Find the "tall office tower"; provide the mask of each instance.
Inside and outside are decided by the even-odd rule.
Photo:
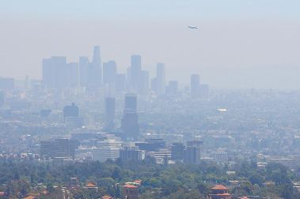
[[[144,96],[147,96],[149,92],[149,72],[147,71],[141,71],[141,77],[140,88],[141,88],[139,93]]]
[[[126,75],[124,74],[117,74],[116,79],[116,91],[119,92],[124,92],[126,89],[126,83],[127,85],[126,79]]]
[[[140,87],[141,73],[141,67],[142,69],[141,62],[141,56],[139,55],[132,55],[131,58],[130,79],[130,85],[132,90],[137,92],[140,91]]]
[[[137,96],[134,94],[126,94],[125,97],[125,101],[124,114],[121,123],[121,128],[128,140],[137,140],[137,139],[139,135],[139,128],[137,110]]]
[[[174,160],[183,160],[185,147],[182,143],[173,143],[173,145],[171,147],[171,159]]]
[[[106,125],[105,123],[106,128],[110,130],[114,129],[115,110],[115,98],[109,97],[110,98],[106,98],[105,103],[105,109]]]
[[[187,142],[187,146],[184,152],[184,163],[189,164],[199,164],[200,162],[201,155],[200,152],[200,148],[203,143],[202,141],[194,140],[193,141],[189,141]]]
[[[111,60],[112,61],[109,61],[103,64],[103,82],[104,84],[108,84],[111,88],[112,87],[115,85],[116,81],[117,71],[117,67],[116,62]]]
[[[185,150],[184,149],[184,153],[183,162],[186,164],[199,164],[200,162],[200,148],[195,146],[187,146]]]
[[[72,118],[79,117],[79,108],[74,104],[76,103],[72,103],[72,105],[65,106],[63,110],[64,121],[68,118]]]
[[[157,64],[156,73],[156,93],[159,95],[161,95],[165,93],[166,82],[166,78],[165,65],[163,63],[159,63]]]
[[[79,57],[79,71],[80,77],[79,75],[80,86],[85,87],[89,84],[87,84],[88,82],[88,73],[89,59],[86,57]]]
[[[127,112],[133,112],[137,113],[137,95],[135,94],[126,94],[125,97],[125,104],[124,111]]]
[[[91,62],[88,70],[89,76],[88,74],[89,80],[89,85],[93,88],[98,88],[101,86],[102,80],[102,68],[100,54],[100,47],[98,46],[94,46],[92,62]]]
[[[169,83],[166,89],[166,93],[170,95],[176,95],[178,92],[178,81],[169,81]]]
[[[191,97],[196,98],[200,97],[199,96],[200,86],[200,79],[199,75],[195,74],[192,74],[191,77],[191,82],[190,86],[191,92]]]
[[[72,62],[73,63],[68,63],[66,67],[67,67],[66,77],[67,79],[67,85],[68,87],[77,88],[79,85],[79,70],[78,63]]]
[[[62,89],[66,87],[67,85],[67,80],[66,76],[67,72],[67,66],[66,57],[62,57],[54,56],[46,60],[45,58],[43,61],[43,69],[42,67],[43,73],[43,85],[48,88],[55,88]]]

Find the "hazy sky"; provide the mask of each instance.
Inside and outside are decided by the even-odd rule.
[[[8,76],[23,78],[27,75],[33,78],[41,78],[41,59],[56,55],[67,56],[69,61],[77,61],[78,56],[87,56],[91,57],[93,44],[101,47],[103,61],[115,59],[122,73],[129,66],[131,54],[142,54],[143,67],[153,73],[156,61],[166,63],[168,80],[179,79],[181,83],[188,82],[191,73],[200,73],[202,81],[215,87],[232,88],[275,88],[300,89],[300,0],[188,0],[182,1],[170,0],[52,0],[0,0],[0,76]],[[188,30],[187,25],[199,26],[200,30]]]

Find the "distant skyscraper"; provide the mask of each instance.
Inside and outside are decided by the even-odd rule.
[[[72,117],[70,118],[79,117],[79,108],[74,104],[76,103],[72,103],[72,105],[65,106],[63,110],[64,121],[65,119],[66,121],[66,118]]]
[[[194,140],[193,141],[189,141],[187,142],[187,146],[185,150],[184,151],[184,159],[183,159],[185,164],[199,164],[200,162],[200,157],[201,159],[200,152],[200,146],[201,146],[203,142],[202,141]]]
[[[108,84],[110,87],[114,86],[116,82],[117,70],[117,66],[115,61],[110,61],[103,64],[103,82],[104,84]]]
[[[172,147],[171,148],[171,159],[174,160],[183,160],[185,147],[182,143],[173,143]]]
[[[121,124],[121,128],[124,133],[129,140],[137,140],[137,139],[139,135],[139,128],[137,110],[137,96],[134,94],[126,94],[125,97],[125,102],[124,113]]]
[[[131,58],[130,78],[130,82],[131,88],[134,91],[138,92],[140,89],[141,71],[142,66],[141,63],[141,56],[139,55],[132,55]]]
[[[55,88],[62,89],[66,87],[68,82],[67,81],[67,66],[66,57],[62,57],[54,56],[46,60],[45,58],[43,61],[43,66],[42,71],[43,69],[43,85],[48,88]]]
[[[125,106],[124,111],[127,112],[135,112],[136,114],[137,110],[137,95],[135,94],[126,94],[125,97]]]
[[[187,146],[185,150],[184,151],[184,156],[183,160],[185,164],[199,164],[200,162],[200,148],[195,146]]]
[[[90,83],[88,84],[93,88],[97,88],[101,86],[102,80],[102,69],[100,53],[100,48],[99,46],[95,46],[93,52],[93,58],[91,63],[89,67],[88,73],[89,73],[88,75]]]
[[[89,59],[86,57],[80,57],[79,60],[79,68],[80,78],[79,76],[80,82],[80,86],[86,87],[88,84],[88,75]]]
[[[200,97],[199,96],[200,86],[200,76],[196,74],[192,74],[194,75],[191,75],[191,82],[190,87],[191,93],[191,97],[196,98]]]
[[[110,98],[106,98],[105,108],[106,124],[106,128],[110,130],[114,129],[115,110],[115,98],[114,98],[108,97]]]
[[[78,63],[72,62],[73,63],[68,63],[67,66],[66,79],[67,77],[67,86],[70,87],[77,88],[79,85],[79,70]]]

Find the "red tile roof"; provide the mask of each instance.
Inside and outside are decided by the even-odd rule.
[[[216,185],[211,189],[214,190],[228,190],[228,188],[224,187],[226,186],[220,185]]]
[[[133,185],[127,184],[123,186],[125,187],[123,188],[130,188],[135,189],[139,187]]]
[[[96,185],[95,184],[90,182],[91,183],[86,184],[86,187],[96,187]]]

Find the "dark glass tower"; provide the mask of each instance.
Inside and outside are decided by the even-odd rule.
[[[126,94],[125,97],[125,102],[124,113],[121,124],[121,128],[128,140],[137,140],[137,139],[139,135],[139,128],[137,110],[137,96],[134,94]]]

